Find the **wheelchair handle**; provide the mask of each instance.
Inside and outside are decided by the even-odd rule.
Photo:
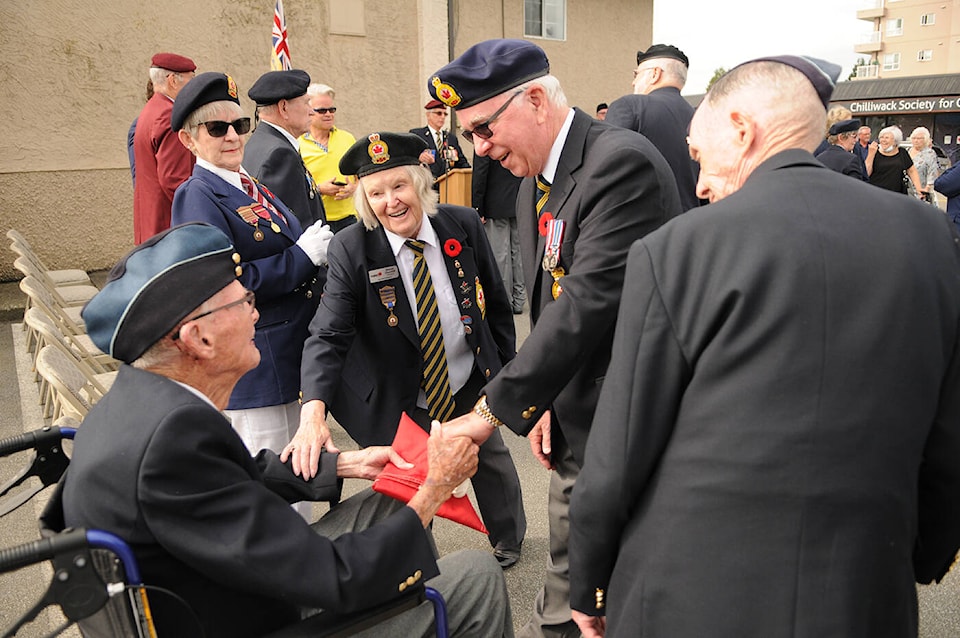
[[[14,547],[0,550],[0,573],[12,571],[40,562],[48,560],[59,554],[73,551],[87,547],[87,534],[85,529],[77,529],[64,532],[55,536],[33,541]]]
[[[52,426],[45,427],[8,438],[0,441],[0,457],[4,457],[14,453],[33,448],[41,444],[59,444],[61,439],[73,439],[76,433],[76,428]]]

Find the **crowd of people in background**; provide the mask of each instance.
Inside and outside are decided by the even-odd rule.
[[[717,80],[696,110],[682,96],[690,61],[676,45],[655,44],[636,54],[631,93],[597,106],[593,115],[571,107],[543,49],[528,40],[497,39],[478,43],[427,78],[426,126],[403,132],[377,130],[358,137],[336,126],[336,91],[300,70],[266,72],[247,90],[257,112],[246,114],[230,73],[197,71],[193,60],[167,52],[152,57],[152,94],[135,124],[132,139],[135,244],[82,314],[95,343],[125,364],[116,383],[80,428],[62,502],[64,524],[112,529],[143,554],[145,576],[181,595],[195,613],[161,604],[154,610],[160,633],[252,636],[297,623],[318,608],[350,610],[387,601],[422,581],[443,590],[453,635],[514,636],[503,571],[520,561],[526,528],[520,480],[502,433],[527,437],[533,457],[548,471],[549,546],[542,587],[519,636],[909,636],[917,635],[916,583],[943,579],[960,546],[960,169],[941,171],[927,128],[912,130],[908,149],[896,125],[873,133],[846,109],[828,106],[840,68],[823,60],[788,54],[747,61]],[[391,447],[404,413],[426,432],[428,459],[421,489],[405,504],[368,489],[313,521],[312,501],[337,501],[344,477],[373,479],[389,464],[409,466]],[[429,525],[439,506],[471,479],[492,550],[437,557]],[[468,163],[458,136],[473,145],[472,207],[438,203],[437,185]],[[422,606],[388,621],[394,635],[428,635],[432,620]],[[362,449],[341,453],[326,422],[331,414]],[[124,483],[106,497],[106,467],[119,456]],[[513,314],[529,313],[531,333],[518,347]],[[944,217],[934,192],[948,197]],[[460,130],[446,128],[451,108]]]

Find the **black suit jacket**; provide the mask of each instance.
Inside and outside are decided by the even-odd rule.
[[[474,154],[472,180],[472,205],[482,217],[493,219],[516,218],[516,200],[522,178],[516,177],[499,163],[486,156],[478,156]]]
[[[853,177],[862,181],[861,162],[858,156],[854,153],[848,152],[838,145],[832,143],[827,149],[816,155],[816,159],[829,168],[840,173]]]
[[[456,150],[458,155],[458,160],[452,165],[442,159],[441,149],[436,148],[438,147],[429,127],[424,127],[420,128],[412,129],[408,132],[418,135],[427,143],[429,149],[436,151],[436,161],[428,166],[435,180],[442,176],[446,172],[451,169],[458,168],[470,168],[470,165],[466,159],[455,134],[445,130],[441,131],[444,136],[445,145]]]
[[[330,244],[328,281],[304,348],[302,369],[303,401],[322,399],[336,418],[357,442],[363,446],[392,443],[402,410],[413,415],[420,386],[423,362],[415,312],[411,307],[389,243],[382,226],[369,231],[360,223],[337,234]],[[448,273],[468,330],[464,336],[475,355],[476,370],[489,379],[498,373],[503,363],[513,358],[515,351],[515,329],[511,307],[479,217],[471,208],[441,205],[431,221],[441,244],[453,240],[459,243],[459,255],[444,257]],[[397,326],[388,325],[389,312],[380,297],[383,290],[392,286],[396,301]],[[478,300],[478,281],[485,299],[485,311]]]
[[[806,151],[788,150],[761,163],[738,191],[714,204],[686,214],[635,244],[630,252],[612,359],[571,506],[570,580],[572,608],[606,616],[608,636],[643,635],[694,638],[721,636],[899,638],[918,635],[915,578],[922,583],[943,575],[960,546],[960,278],[959,238],[938,209],[826,170]],[[596,610],[596,590],[606,590],[607,608]]]
[[[318,220],[325,224],[326,219],[320,193],[316,188],[312,176],[303,163],[299,153],[282,133],[268,124],[261,122],[246,142],[242,164],[244,169],[274,193],[297,217],[303,230]]]
[[[397,596],[399,584],[420,569],[425,580],[439,573],[417,513],[407,507],[361,534],[348,534],[333,541],[316,534],[276,491],[284,492],[289,499],[338,500],[341,483],[336,477],[336,455],[323,455],[320,474],[309,486],[266,450],[254,461],[226,418],[209,404],[170,379],[123,365],[109,393],[91,410],[75,440],[71,464],[63,484],[64,524],[112,531],[132,546],[146,583],[172,590],[186,600],[204,625],[206,637],[259,636],[299,619],[298,606],[349,611]],[[198,636],[195,625],[177,603],[151,592],[151,603],[159,635]],[[281,480],[268,484],[262,471],[268,467],[286,472],[270,472]]]
[[[544,211],[566,222],[559,261],[567,274],[562,280],[563,293],[555,300],[551,297],[552,276],[541,268],[545,240],[539,233],[534,205],[535,179],[525,179],[518,193],[517,216],[524,270],[533,326],[516,357],[485,389],[492,412],[518,434],[527,434],[545,410],[551,408],[555,435],[565,438],[577,462],[581,462],[593,414],[609,360],[629,245],[681,212],[673,174],[663,157],[646,138],[634,132],[606,124],[576,110]]]

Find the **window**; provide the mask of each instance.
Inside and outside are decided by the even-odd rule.
[[[922,62],[928,61],[932,60],[933,51],[928,49],[929,50],[919,50],[917,54],[917,61]]]
[[[566,0],[524,0],[524,35],[556,40],[565,40],[565,34]]]
[[[900,69],[900,53],[892,53],[884,55],[883,66],[883,71],[896,71]]]
[[[922,26],[935,25],[936,16],[934,13],[930,13],[921,15],[920,19],[920,23]]]
[[[887,21],[886,32],[888,36],[899,36],[903,34],[903,18],[895,18]]]

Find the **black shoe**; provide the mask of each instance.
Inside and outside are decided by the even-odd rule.
[[[505,570],[511,567],[517,563],[521,555],[521,551],[520,547],[513,547],[507,548],[503,547],[499,547],[494,550],[494,555],[501,568]]]

